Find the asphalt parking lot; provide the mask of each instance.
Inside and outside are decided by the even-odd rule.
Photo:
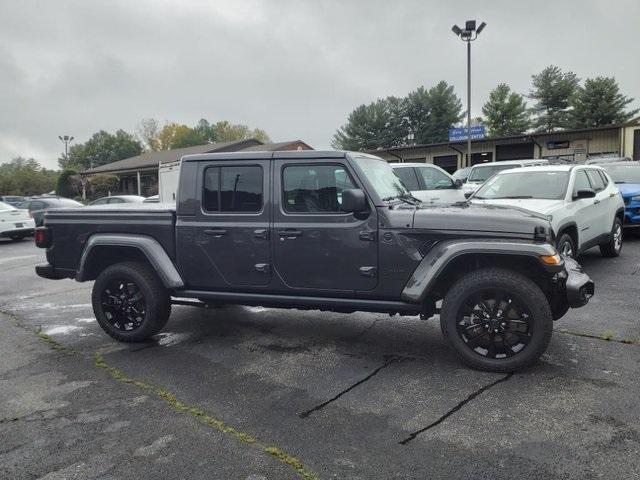
[[[45,257],[30,241],[0,243],[0,477],[15,479],[111,478],[304,479],[545,478],[640,478],[640,237],[627,239],[621,257],[605,260],[595,248],[582,258],[583,266],[596,282],[596,295],[587,307],[571,311],[557,323],[550,348],[536,366],[509,376],[479,372],[465,368],[443,342],[437,322],[365,313],[349,315],[241,307],[208,310],[175,306],[165,331],[153,342],[131,345],[117,343],[103,333],[94,321],[90,303],[91,284],[39,279],[32,268]]]

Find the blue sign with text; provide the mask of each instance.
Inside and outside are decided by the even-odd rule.
[[[449,129],[449,142],[462,141],[467,141],[467,127],[461,127],[459,128],[453,128]],[[483,139],[486,137],[486,130],[484,125],[479,125],[477,126],[472,126],[470,130],[471,138],[472,140]]]

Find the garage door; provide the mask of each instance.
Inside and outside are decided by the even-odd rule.
[[[454,173],[457,168],[458,159],[458,155],[448,155],[444,156],[433,156],[433,163],[443,169],[449,173]]]
[[[523,144],[500,145],[496,146],[496,161],[516,160],[525,159],[534,159],[534,143],[525,143]]]

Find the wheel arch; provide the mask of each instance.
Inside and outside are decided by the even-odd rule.
[[[555,239],[559,239],[562,235],[566,233],[570,235],[574,242],[575,247],[577,252],[580,247],[579,239],[580,240],[578,228],[576,222],[571,221],[563,224],[559,228]]]
[[[95,279],[106,268],[111,265],[127,261],[136,261],[148,264],[155,272],[165,287],[169,289],[176,289],[184,287],[184,283],[178,271],[163,247],[153,238],[141,235],[130,235],[96,234],[89,238],[81,256],[76,280],[81,282]]]

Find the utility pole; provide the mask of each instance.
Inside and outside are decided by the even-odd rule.
[[[463,167],[470,166],[471,160],[471,42],[476,40],[481,31],[486,27],[486,23],[482,22],[476,29],[476,20],[468,20],[464,23],[466,28],[462,29],[456,25],[452,26],[452,31],[461,38],[461,40],[467,43],[467,160],[462,165]]]

